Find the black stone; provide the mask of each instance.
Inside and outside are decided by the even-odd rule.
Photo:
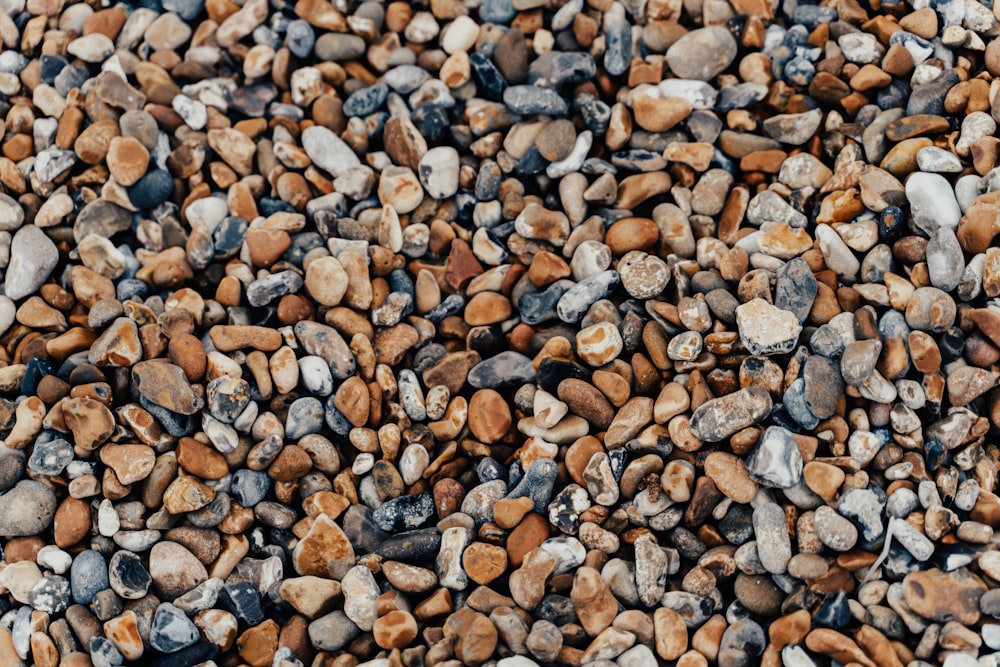
[[[437,528],[429,528],[420,530],[410,531],[386,538],[378,547],[376,553],[385,560],[397,560],[409,563],[417,563],[435,559],[440,548],[441,534]]]
[[[264,614],[259,593],[252,583],[244,580],[225,584],[219,594],[219,600],[223,607],[233,613],[241,623],[247,626],[256,626],[264,620]]]

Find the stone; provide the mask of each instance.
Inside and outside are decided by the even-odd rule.
[[[22,480],[0,496],[4,502],[0,502],[0,535],[7,538],[34,535],[39,534],[51,524],[56,512],[57,501],[54,492],[47,486],[34,480]]]
[[[673,43],[667,51],[667,63],[674,74],[683,79],[710,80],[729,66],[737,54],[737,45],[731,34],[720,26],[711,26],[689,32]]]
[[[935,567],[927,570],[912,572],[903,579],[903,596],[906,603],[914,612],[933,622],[946,622],[954,620],[964,624],[973,624],[980,618],[979,599],[986,591],[986,587],[982,580],[965,568],[960,568],[952,572],[943,572]]]
[[[762,355],[783,354],[791,351],[797,342],[802,329],[797,319],[792,313],[780,309],[760,298],[756,298],[736,308],[736,316],[741,340],[751,354]]]
[[[759,487],[750,477],[744,464],[743,460],[729,453],[716,451],[708,455],[705,460],[705,473],[715,484],[721,492],[737,503],[749,503],[757,494]]]
[[[709,442],[718,442],[749,426],[758,422],[770,413],[772,405],[770,397],[766,390],[754,387],[750,387],[706,402],[697,408],[691,416],[691,429],[699,439]]]
[[[780,426],[770,426],[764,432],[746,460],[746,468],[749,475],[755,482],[773,488],[789,488],[795,486],[802,478],[803,460],[792,434]]]
[[[203,564],[188,550],[179,544],[173,542],[165,541],[156,543],[152,548],[149,557],[149,572],[158,591],[172,600],[186,593],[208,579],[208,575]]]
[[[34,225],[27,225],[20,228],[14,235],[10,245],[10,262],[7,268],[4,286],[4,293],[8,298],[17,301],[35,293],[47,279],[58,263],[59,254],[55,245],[41,229]]]

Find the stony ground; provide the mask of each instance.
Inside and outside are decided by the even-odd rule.
[[[825,0],[822,4],[761,0],[143,0],[139,2],[0,0],[0,595],[0,666],[181,667],[738,666],[995,667],[1000,664],[1000,499],[996,493],[1000,412],[1000,186],[999,11],[979,0]]]

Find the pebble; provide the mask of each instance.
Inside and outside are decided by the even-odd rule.
[[[737,55],[737,45],[731,34],[720,26],[711,26],[690,31],[673,43],[667,51],[666,60],[670,68],[679,78],[706,81],[710,80],[727,68]]]
[[[10,299],[17,301],[35,293],[47,279],[55,268],[59,260],[58,249],[49,237],[36,225],[25,225],[17,230],[10,242],[10,261],[7,267],[3,293]]]
[[[794,347],[802,330],[801,326],[793,314],[775,307],[763,299],[757,298],[736,308],[736,316],[742,342],[751,353],[757,355],[780,354],[790,352]]]

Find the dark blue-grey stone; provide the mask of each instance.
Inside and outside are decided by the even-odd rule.
[[[354,547],[356,553],[360,555],[374,552],[390,537],[373,522],[371,510],[363,505],[351,505],[343,516],[342,527],[349,540]]]
[[[528,150],[515,167],[515,174],[523,176],[538,174],[544,171],[550,162],[542,156],[537,148],[534,146]]]
[[[218,492],[213,500],[207,505],[196,511],[187,513],[185,516],[189,523],[198,528],[212,528],[216,526],[230,513],[232,505],[232,501],[228,493],[224,492]]]
[[[794,57],[784,66],[784,79],[789,82],[799,86],[808,86],[815,75],[816,69],[814,65],[807,59],[800,57]]]
[[[489,201],[497,198],[501,181],[503,177],[502,171],[497,163],[493,161],[485,161],[479,169],[475,186],[474,193],[477,199],[481,201]]]
[[[0,493],[6,492],[16,484],[21,478],[24,472],[26,455],[24,451],[11,449],[5,447],[0,452]],[[5,406],[10,408],[11,414],[13,414],[13,405]]]
[[[586,129],[590,131],[596,136],[602,136],[606,131],[610,121],[611,109],[606,103],[598,99],[593,98],[589,98],[575,105],[580,114]]]
[[[405,530],[411,530],[419,527],[434,515],[435,511],[433,497],[430,493],[423,493],[417,496],[403,496],[388,501],[384,503],[372,513],[373,520],[380,529],[389,533],[394,533]]]
[[[765,85],[753,83],[742,83],[724,87],[720,89],[716,107],[720,111],[725,111],[746,108],[760,101],[766,97],[768,90]]]
[[[941,333],[938,339],[938,347],[940,351],[943,363],[948,364],[958,359],[962,356],[966,342],[966,337],[960,328],[956,327],[952,327]]]
[[[794,314],[800,323],[804,322],[808,316],[818,292],[818,283],[806,261],[801,258],[794,258],[783,265],[777,272],[775,291],[775,306]]]
[[[620,278],[617,272],[613,270],[606,270],[596,275],[579,282],[564,293],[557,305],[557,315],[564,322],[572,324],[580,321],[593,303],[610,295],[619,284]]]
[[[59,475],[74,458],[73,445],[63,438],[57,437],[43,440],[40,436],[34,446],[31,456],[28,461],[28,468],[37,474],[46,475]]]
[[[633,149],[618,151],[611,155],[611,161],[614,166],[623,169],[642,172],[651,171],[656,171],[662,168],[662,157],[660,151],[649,150],[642,148],[637,148]]]
[[[209,642],[198,642],[193,645],[171,654],[156,658],[155,663],[156,667],[188,667],[206,662],[215,659],[218,655],[220,650],[218,646]]]
[[[119,301],[126,301],[133,297],[137,297],[144,298],[148,292],[148,285],[141,281],[133,278],[120,280],[116,285],[116,296]]]
[[[66,97],[72,89],[81,87],[90,77],[90,74],[86,67],[78,66],[67,66],[55,77],[54,86],[59,94]]]
[[[512,0],[491,0],[479,4],[479,17],[482,22],[504,25],[509,24],[515,17],[518,12],[514,9]]]
[[[64,576],[52,575],[41,578],[28,592],[28,602],[31,607],[49,614],[63,613],[69,606],[71,601],[71,588],[70,583]]]
[[[306,58],[311,54],[316,40],[314,31],[312,27],[307,21],[299,19],[289,22],[286,33],[286,42],[289,49],[294,55],[300,58]]]
[[[542,359],[537,372],[537,382],[544,390],[554,395],[557,395],[559,383],[567,379],[577,379],[589,381],[592,373],[575,363],[551,358]]]
[[[247,469],[242,469],[233,474],[231,493],[238,503],[245,507],[252,507],[263,500],[271,486],[271,479],[265,471],[258,471]]]
[[[844,340],[834,328],[826,323],[815,330],[809,340],[809,347],[812,352],[834,359],[838,358],[843,354],[845,347]]]
[[[286,270],[271,274],[261,279],[256,280],[249,285],[246,290],[246,297],[251,306],[258,307],[264,306],[276,299],[286,295],[298,292],[303,287],[303,277],[297,272],[290,270]]]
[[[341,412],[335,407],[334,403],[335,393],[327,399],[324,410],[324,421],[335,434],[343,437],[347,437],[353,426]]]
[[[27,361],[25,372],[22,378],[21,385],[21,394],[27,396],[32,396],[36,394],[38,384],[44,376],[54,374],[55,370],[52,363],[48,360],[40,357],[35,357]]]
[[[948,92],[959,83],[960,78],[956,70],[950,69],[943,72],[930,82],[914,87],[908,99],[906,111],[907,116],[922,114],[944,115],[944,99]]]
[[[614,76],[624,74],[628,69],[631,62],[632,48],[631,24],[623,18],[610,25],[605,31],[606,47],[604,58],[604,66],[608,73]]]
[[[472,74],[477,84],[477,90],[483,98],[493,101],[501,101],[504,93],[508,86],[508,82],[494,63],[485,55],[481,53],[475,53],[469,56],[469,61]]]
[[[447,110],[441,107],[425,104],[418,107],[412,112],[411,119],[423,137],[429,141],[439,141],[445,137],[446,131],[450,129],[450,121]]]
[[[805,380],[800,377],[791,383],[783,395],[782,404],[789,416],[802,428],[809,430],[815,428],[820,420],[810,409],[805,396]]]
[[[174,653],[197,642],[200,636],[197,628],[191,620],[179,609],[172,604],[164,602],[157,607],[149,632],[149,643],[155,649],[164,653]]]
[[[876,104],[881,110],[885,110],[904,107],[911,92],[911,89],[907,81],[902,79],[895,79],[886,86],[878,90],[876,100]]]
[[[528,115],[533,114],[556,115],[564,115],[569,111],[569,106],[565,99],[554,90],[533,85],[520,85],[508,87],[503,94],[503,101],[505,105],[516,113]]]
[[[508,493],[506,497],[513,499],[524,497],[530,498],[534,504],[534,512],[544,514],[552,496],[558,472],[557,464],[552,459],[539,459],[533,462],[526,473]]]
[[[264,117],[269,104],[277,97],[277,89],[272,83],[259,83],[239,88],[231,94],[229,101],[232,109],[250,117]],[[263,215],[267,216],[262,205],[261,211]]]
[[[374,551],[385,560],[397,560],[409,563],[416,563],[434,560],[438,553],[441,541],[441,532],[436,528],[428,528],[400,533],[396,535],[385,537]],[[347,529],[345,524],[345,534]]]
[[[729,543],[735,546],[740,546],[754,538],[754,531],[752,521],[752,509],[747,505],[733,503],[718,524],[719,530]]]
[[[249,626],[256,626],[264,620],[264,615],[259,592],[251,582],[244,580],[225,584],[219,594],[219,600],[225,609],[233,613],[242,624]]]
[[[102,636],[95,636],[90,638],[90,659],[94,667],[121,667],[124,663],[124,658],[114,643]]]
[[[560,51],[549,51],[536,58],[529,67],[528,84],[557,88],[590,81],[597,73],[596,64],[592,56],[585,52],[579,51],[564,52]]]
[[[492,457],[485,457],[476,464],[476,472],[478,477],[482,483],[491,481],[504,479],[505,475],[504,467]]]
[[[816,5],[797,5],[792,14],[792,20],[796,23],[811,29],[820,24],[831,23],[837,20],[837,10],[832,7],[823,7]]]
[[[120,596],[125,599],[132,600],[139,599],[146,595],[152,583],[151,577],[138,554],[123,550],[117,552],[113,555],[108,570],[110,587]]]
[[[151,414],[165,429],[171,435],[175,437],[187,436],[194,432],[194,421],[191,415],[183,415],[175,413],[152,402],[140,395],[139,400],[141,407]]]
[[[892,309],[885,312],[879,320],[878,326],[879,332],[885,339],[896,337],[907,340],[910,333],[909,325],[906,323],[905,316],[902,312]]]
[[[104,557],[101,553],[91,550],[85,550],[75,557],[70,569],[70,587],[73,601],[78,604],[89,604],[97,593],[109,587],[108,567]]]
[[[197,18],[204,8],[205,4],[205,0],[161,0],[163,9],[175,13],[186,21],[191,21]]]
[[[50,85],[54,83],[56,78],[63,69],[69,64],[67,60],[57,55],[44,54],[39,57],[40,63],[40,69],[39,74],[42,81]]]
[[[470,385],[475,388],[495,388],[503,386],[514,386],[533,381],[535,377],[535,371],[532,365],[531,359],[517,352],[509,350],[482,361],[471,369],[467,379]]]
[[[575,606],[570,598],[562,595],[554,594],[550,594],[545,596],[539,604],[533,611],[533,615],[542,620],[546,620],[558,626],[574,623],[578,622]]]
[[[451,294],[446,298],[426,315],[427,319],[436,324],[445,318],[460,313],[464,308],[465,302],[462,296],[458,294]]]
[[[377,83],[373,85],[359,90],[349,96],[343,105],[343,113],[348,116],[366,116],[375,112],[387,100],[389,89],[385,83]]]
[[[173,191],[173,178],[168,171],[161,169],[153,169],[140,178],[138,182],[128,189],[129,198],[133,205],[140,209],[151,209],[166,201],[171,195]]]
[[[242,246],[248,227],[248,223],[240,218],[226,217],[213,233],[214,258],[219,259],[225,259],[236,255]]]
[[[764,630],[757,622],[749,618],[742,618],[732,623],[724,632],[720,644],[720,663],[722,656],[728,656],[731,660],[728,664],[735,665],[744,664],[748,665],[757,663],[757,658],[762,655],[768,643]],[[742,662],[734,658],[738,655],[746,660]]]
[[[813,622],[817,625],[834,629],[845,627],[851,620],[851,614],[847,596],[842,591],[825,596],[813,618]]]
[[[301,232],[294,235],[292,241],[291,245],[282,256],[280,260],[289,262],[300,268],[305,255],[315,248],[325,247],[325,242],[322,236],[316,232]]]

